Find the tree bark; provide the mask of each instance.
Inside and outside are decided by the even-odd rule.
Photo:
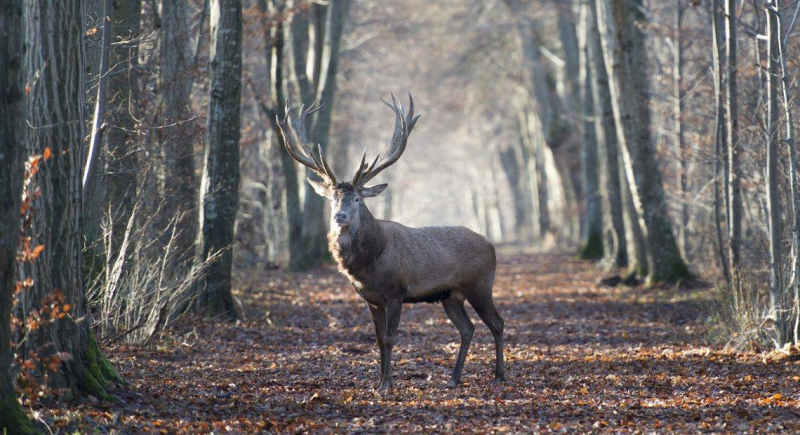
[[[676,151],[678,163],[677,171],[680,206],[680,221],[678,231],[678,243],[682,256],[686,258],[688,251],[688,236],[687,236],[689,220],[688,199],[688,157],[685,146],[682,120],[683,104],[682,76],[683,70],[683,53],[681,29],[684,9],[680,0],[676,0],[674,15],[674,62],[673,66],[674,110],[673,118],[674,122],[673,141]]]
[[[312,117],[311,140],[319,145],[324,153],[328,152],[330,141],[330,127],[333,114],[336,85],[335,81],[339,60],[339,52],[347,8],[347,0],[330,0],[325,12],[324,25],[311,23],[316,33],[315,44],[310,44],[314,49],[315,70],[313,86],[316,92],[315,99],[324,103],[323,107]],[[327,247],[326,238],[327,228],[325,216],[326,199],[313,193],[307,193],[304,200],[302,233],[301,237],[304,255],[303,268],[319,266],[323,261]],[[305,170],[307,177],[320,181],[318,177],[309,170]]]
[[[729,199],[728,208],[729,240],[729,252],[730,270],[734,279],[738,276],[740,260],[742,201],[740,190],[740,178],[741,174],[738,144],[737,61],[736,23],[737,21],[735,0],[725,0],[726,10],[725,28],[726,34],[727,83],[726,88],[727,107],[726,140],[727,164],[729,176],[727,187],[727,195]]]
[[[645,20],[640,10],[641,0],[631,2],[624,0],[601,0],[598,5],[598,22],[609,79],[619,143],[633,200],[648,247],[648,282],[674,282],[690,275],[681,257],[668,216],[667,206],[654,146],[650,134],[649,92],[646,72],[643,66],[647,59],[644,44],[644,33],[635,21]]]
[[[779,134],[779,115],[778,98],[780,55],[780,27],[776,2],[772,1],[764,4],[766,16],[766,31],[768,40],[767,93],[768,100],[766,169],[767,183],[767,207],[769,223],[770,283],[770,312],[775,322],[777,347],[782,348],[791,338],[788,318],[789,314],[788,298],[783,283],[782,269],[783,265],[782,222],[780,202],[779,181],[780,176],[778,165],[780,141]]]
[[[169,209],[182,214],[177,224],[180,231],[176,239],[176,246],[170,249],[177,254],[172,260],[184,266],[180,270],[189,270],[194,253],[193,246],[196,230],[196,217],[197,185],[194,175],[194,143],[190,121],[191,116],[190,103],[193,81],[188,79],[192,68],[192,45],[189,22],[189,9],[187,0],[161,0],[161,12],[162,24],[159,42],[160,67],[157,84],[160,92],[162,123],[171,127],[160,130],[164,152],[166,176],[163,194],[167,197]]]
[[[21,293],[18,315],[23,325],[35,312],[44,313],[55,304],[70,314],[53,322],[42,322],[37,329],[28,331],[20,338],[18,352],[26,356],[31,352],[42,356],[61,357],[63,362],[56,373],[51,373],[47,378],[50,387],[67,389],[74,394],[78,390],[102,398],[108,398],[104,388],[107,380],[120,380],[113,368],[101,354],[90,329],[81,272],[82,235],[81,230],[82,213],[81,208],[85,96],[85,71],[83,47],[83,5],[81,0],[51,0],[26,3],[25,17],[29,41],[26,62],[28,78],[41,71],[40,80],[34,81],[27,99],[28,122],[33,126],[28,131],[28,152],[32,155],[44,155],[33,183],[41,189],[41,197],[34,201],[29,233],[31,247],[44,246],[37,260],[20,268],[19,282],[30,278],[35,284]]]
[[[238,205],[241,80],[242,58],[241,52],[242,32],[242,6],[240,0],[212,0],[210,4],[210,91],[200,196],[196,262],[200,264],[219,252],[219,257],[212,261],[205,276],[199,282],[195,309],[207,316],[226,316],[233,319],[237,316],[231,291],[232,255],[232,245],[234,238],[234,226]]]
[[[20,231],[20,208],[24,173],[25,147],[24,85],[25,79],[23,67],[25,46],[23,26],[23,0],[0,0],[0,432],[12,434],[32,434],[36,432],[18,403],[14,381],[11,317],[15,288],[15,261]]]
[[[594,123],[595,111],[593,93],[593,80],[589,57],[590,44],[593,37],[591,29],[594,21],[589,6],[582,3],[580,10],[579,41],[579,72],[580,96],[583,124],[583,139],[581,145],[581,159],[585,204],[585,225],[583,226],[582,245],[579,256],[584,259],[599,259],[603,257],[604,246],[603,239],[603,217],[602,198],[600,194],[598,164],[598,138]]]
[[[589,68],[591,72],[593,105],[594,109],[593,117],[599,154],[600,190],[602,201],[604,232],[611,235],[603,241],[608,242],[609,237],[614,244],[604,243],[607,247],[604,251],[605,258],[604,263],[610,267],[624,267],[628,265],[628,246],[626,238],[621,182],[625,183],[624,174],[620,174],[617,139],[607,73],[603,57],[599,33],[597,27],[594,6],[582,2],[582,8],[588,9],[582,13],[588,14],[587,20],[590,32],[588,36],[589,43],[587,48]]]
[[[112,1],[111,22],[111,41],[114,47],[110,54],[110,64],[108,84],[108,121],[109,129],[105,137],[106,159],[106,202],[105,209],[110,209],[112,224],[111,246],[108,250],[112,255],[106,260],[113,263],[119,255],[126,255],[120,251],[125,235],[126,227],[136,203],[138,170],[136,122],[134,116],[137,110],[139,88],[138,81],[138,56],[141,14],[141,0]]]
[[[717,248],[723,275],[728,285],[732,284],[728,262],[726,258],[722,224],[721,209],[723,205],[720,191],[727,188],[728,175],[727,166],[724,161],[723,152],[723,147],[725,143],[725,131],[724,108],[722,92],[723,78],[723,73],[720,59],[721,55],[722,39],[720,9],[717,0],[710,2],[712,21],[712,62],[714,75],[715,97],[715,158],[714,191],[714,215],[717,240]],[[721,171],[723,175],[723,180],[719,180]],[[727,201],[723,204],[727,210]]]

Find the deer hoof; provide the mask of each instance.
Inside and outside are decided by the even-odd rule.
[[[496,376],[492,382],[493,385],[499,385],[505,382],[505,377],[504,375],[502,376]]]
[[[457,388],[459,383],[457,380],[453,379],[451,379],[448,384],[448,388],[452,389]]]
[[[392,382],[390,381],[380,381],[382,382],[378,385],[377,390],[383,392],[387,392],[391,390],[392,386]]]

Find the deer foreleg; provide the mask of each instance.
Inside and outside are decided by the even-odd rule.
[[[384,307],[379,307],[368,304],[369,308],[371,312],[375,328],[377,342],[380,354],[380,361],[381,383],[384,378],[384,369],[386,365],[386,353],[384,343],[384,339],[386,327],[386,315]]]
[[[389,390],[392,386],[392,371],[391,358],[393,346],[396,340],[397,332],[400,320],[401,311],[402,305],[400,301],[392,301],[387,304],[385,308],[386,320],[386,328],[384,336],[384,341],[383,345],[385,354],[385,358],[383,362],[382,378],[379,387],[380,390]]]

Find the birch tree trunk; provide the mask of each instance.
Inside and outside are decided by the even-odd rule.
[[[621,183],[625,183],[624,174],[620,174],[617,140],[613,110],[608,82],[608,76],[603,58],[602,48],[596,22],[595,6],[582,2],[582,13],[587,15],[586,20],[589,31],[587,48],[588,62],[592,83],[592,95],[594,110],[593,117],[598,147],[599,173],[599,181],[603,213],[604,231],[610,234],[614,244],[603,243],[607,246],[604,250],[605,262],[609,267],[624,267],[628,265],[628,245],[626,237]]]
[[[730,270],[734,279],[738,276],[740,259],[742,202],[740,190],[740,178],[741,174],[738,143],[737,59],[736,23],[737,19],[735,0],[725,0],[726,9],[725,13],[726,17],[725,22],[726,39],[727,83],[726,87],[727,109],[726,139],[727,165],[729,177],[727,186],[728,206],[729,241],[729,252]]]
[[[33,181],[41,190],[41,197],[34,201],[29,232],[31,247],[44,246],[37,260],[21,267],[17,280],[32,279],[33,286],[21,292],[18,317],[24,325],[33,312],[46,312],[54,305],[68,308],[69,315],[52,323],[42,322],[37,330],[28,330],[19,340],[18,352],[25,355],[32,352],[41,356],[59,357],[67,355],[56,373],[52,373],[46,378],[52,388],[63,388],[74,394],[78,390],[107,400],[105,385],[108,380],[120,380],[113,368],[101,354],[90,329],[81,272],[82,233],[81,228],[81,207],[85,96],[85,71],[83,46],[83,5],[81,0],[45,0],[26,3],[25,18],[28,43],[25,74],[32,78],[38,70],[42,72],[39,80],[28,80],[33,84],[27,99],[28,122],[33,126],[28,131],[28,152],[32,155],[44,155]]]
[[[20,207],[23,183],[24,163],[26,154],[25,143],[24,89],[25,79],[23,67],[24,61],[25,43],[23,27],[23,0],[0,0],[0,432],[23,435],[36,433],[28,418],[19,405],[13,380],[13,355],[11,325],[11,310],[13,305],[15,282],[15,262],[20,230]]]
[[[193,83],[187,75],[192,68],[192,45],[189,22],[189,9],[187,0],[161,0],[161,12],[162,24],[159,42],[160,69],[157,83],[160,91],[162,123],[172,127],[162,130],[161,141],[164,151],[166,176],[163,193],[168,199],[169,208],[182,215],[177,224],[180,231],[176,239],[175,258],[170,260],[180,262],[184,267],[180,270],[188,270],[194,253],[193,246],[196,230],[196,204],[198,187],[194,175],[194,146],[188,123],[191,117],[190,102]]]
[[[231,291],[232,245],[234,238],[234,226],[238,205],[241,80],[242,5],[240,0],[212,0],[210,4],[210,92],[200,195],[196,262],[200,264],[219,252],[219,257],[210,264],[207,273],[199,282],[195,309],[207,316],[225,316],[232,319],[237,316]]]
[[[585,204],[585,217],[584,234],[582,234],[582,246],[579,256],[585,259],[599,259],[603,257],[604,246],[603,239],[603,217],[602,198],[600,194],[598,164],[598,138],[594,123],[595,111],[593,93],[593,78],[589,58],[593,18],[590,13],[589,5],[581,4],[578,38],[579,42],[579,77],[583,124],[583,139],[581,145],[581,159]]]
[[[779,181],[780,175],[778,165],[780,141],[779,134],[779,115],[778,98],[780,54],[780,30],[777,6],[774,1],[763,3],[766,15],[766,30],[768,42],[768,55],[767,94],[768,98],[766,170],[767,182],[767,207],[769,222],[770,282],[770,312],[775,322],[777,347],[782,348],[785,343],[791,341],[791,335],[788,318],[789,312],[788,298],[784,287],[782,274],[783,260],[782,220],[780,202]]]
[[[598,5],[598,26],[601,36],[605,62],[608,71],[612,101],[621,153],[633,200],[648,247],[648,282],[674,282],[690,275],[681,257],[668,216],[667,206],[654,146],[650,134],[649,92],[646,72],[643,66],[647,60],[644,44],[644,34],[636,22],[644,19],[640,10],[641,0],[630,2],[623,0],[601,0]]]

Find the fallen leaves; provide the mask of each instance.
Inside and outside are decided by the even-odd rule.
[[[491,385],[494,351],[490,332],[469,308],[476,330],[460,388],[446,388],[458,348],[458,333],[437,303],[405,306],[394,358],[394,390],[381,395],[372,389],[378,382],[378,353],[368,309],[343,279],[328,267],[303,275],[275,271],[242,273],[235,284],[248,321],[215,324],[195,319],[178,322],[154,348],[120,346],[105,350],[130,385],[113,393],[125,403],[99,402],[38,409],[42,419],[76,430],[129,433],[422,433],[738,433],[788,433],[800,431],[799,363],[791,358],[729,351],[704,345],[697,307],[678,298],[664,297],[662,290],[593,288],[597,271],[591,264],[556,255],[502,257],[498,272],[495,299],[504,320],[509,381],[499,386]]]

